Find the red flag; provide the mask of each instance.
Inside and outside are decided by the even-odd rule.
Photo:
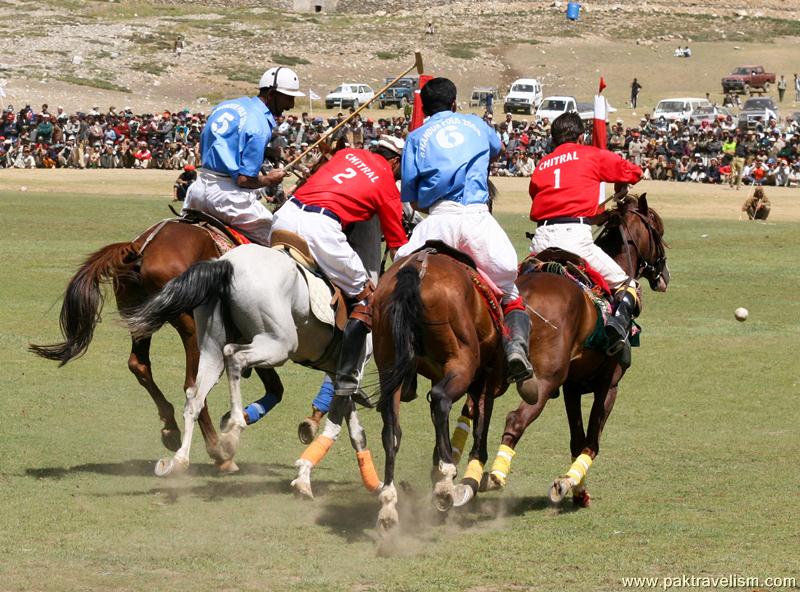
[[[420,90],[414,90],[414,101],[411,122],[409,128],[409,132],[414,130],[423,124],[424,116],[420,94]],[[420,75],[419,80],[419,89],[422,89],[427,82],[434,78],[433,76],[425,75]]]
[[[606,87],[607,86],[605,82],[603,77],[601,76],[599,83],[599,87],[598,94],[601,94]]]

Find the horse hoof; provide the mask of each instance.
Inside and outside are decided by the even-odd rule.
[[[440,512],[448,512],[453,507],[454,501],[454,488],[452,483],[444,484],[438,483],[434,490],[434,507]]]
[[[571,484],[569,480],[565,478],[557,478],[550,487],[549,494],[550,501],[555,504],[560,503],[571,489]]]
[[[228,460],[233,458],[238,450],[239,440],[239,430],[235,429],[230,430],[232,431],[219,433],[219,445],[220,455],[223,460]]]
[[[181,445],[181,435],[180,430],[176,428],[172,429],[163,428],[161,431],[161,436],[162,444],[169,450],[173,452],[177,452]]]
[[[581,508],[591,508],[592,498],[586,489],[581,491],[573,494],[572,502],[575,506]]]
[[[170,458],[160,459],[157,463],[154,471],[156,476],[161,477],[167,477],[167,476],[180,474],[184,472],[188,469],[189,464],[188,460],[183,460],[174,457]]]
[[[506,480],[498,475],[494,473],[490,473],[487,479],[485,475],[481,482],[481,491],[498,491],[504,489],[506,485]]]
[[[314,499],[310,481],[305,480],[301,479],[296,479],[291,482],[291,486],[292,486],[296,494],[306,499]]]
[[[233,459],[228,459],[217,463],[216,465],[218,470],[220,474],[232,474],[238,472],[239,468]]]
[[[456,507],[461,507],[467,504],[475,496],[475,492],[470,486],[463,484],[459,484],[455,486],[453,496],[453,505]]]
[[[306,445],[310,444],[314,439],[318,431],[319,424],[311,418],[307,416],[298,426],[298,436],[301,442]]]

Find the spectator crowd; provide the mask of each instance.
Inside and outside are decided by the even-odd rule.
[[[111,107],[104,114],[95,107],[90,112],[67,114],[60,106],[52,114],[46,104],[37,113],[29,105],[17,112],[11,105],[3,111],[0,126],[0,168],[133,168],[182,169],[200,165],[200,136],[206,117],[188,110],[136,115],[128,108],[121,110]],[[654,120],[645,115],[635,127],[625,127],[620,119],[608,126],[607,147],[642,167],[646,179],[686,182],[794,186],[800,185],[800,123],[795,119],[759,121],[752,127],[742,130],[732,117],[701,122]],[[539,160],[553,149],[549,137],[550,123],[547,119],[526,121],[516,120],[508,113],[500,124],[487,112],[483,118],[497,133],[504,145],[504,153],[492,164],[491,175],[529,177]],[[274,162],[289,161],[346,117],[342,112],[331,118],[315,117],[304,114],[278,117],[266,158]],[[407,111],[399,116],[374,119],[358,116],[332,134],[332,139],[358,148],[371,146],[384,134],[407,136],[411,113]],[[310,166],[315,155],[311,154],[300,164]],[[586,142],[590,142],[591,125],[587,125]]]

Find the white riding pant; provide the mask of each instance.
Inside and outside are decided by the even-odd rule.
[[[408,243],[399,249],[397,253],[398,258],[407,255],[420,248],[429,240],[438,240],[472,257],[476,264],[497,286],[504,293],[503,305],[519,297],[519,291],[515,284],[518,263],[516,251],[506,233],[489,211],[486,204],[477,204],[466,205],[448,200],[442,200],[431,206],[429,216],[416,226]]]
[[[230,177],[199,169],[197,179],[189,186],[182,210],[193,209],[208,213],[233,227],[241,230],[264,244],[268,244],[273,215],[270,211],[258,201],[258,190],[241,189]]]
[[[550,247],[557,247],[578,255],[587,261],[589,265],[602,275],[612,289],[618,288],[628,280],[628,276],[616,262],[598,246],[594,243],[590,225],[577,223],[547,225],[538,227],[531,242],[530,252],[535,255]]]
[[[306,241],[315,260],[326,276],[350,298],[354,297],[363,291],[369,278],[364,265],[358,255],[350,245],[339,223],[325,215],[302,210],[291,201],[287,201],[274,215],[272,229],[289,231],[298,234]]]

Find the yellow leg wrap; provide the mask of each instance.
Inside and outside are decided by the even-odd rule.
[[[324,435],[320,435],[305,449],[300,458],[311,462],[312,466],[316,466],[325,456],[333,444],[334,440]]]
[[[376,491],[381,487],[381,483],[374,466],[370,450],[365,450],[356,453],[358,463],[362,481],[367,489],[372,492]]]
[[[504,487],[510,471],[511,462],[515,454],[515,450],[506,445],[501,445],[499,449],[496,457],[492,465],[491,473]]]
[[[589,469],[592,464],[592,459],[589,455],[584,453],[578,456],[572,464],[565,476],[569,478],[572,482],[573,488],[583,482]]]
[[[586,474],[580,481],[575,487],[575,489],[581,490],[585,489],[586,478]],[[572,462],[574,463],[577,459],[577,457],[572,457]]]
[[[451,439],[451,444],[454,464],[458,464],[464,450],[471,427],[471,419],[462,415],[459,417],[457,425],[453,432]]]
[[[468,464],[467,469],[464,475],[463,480],[470,479],[474,480],[476,483],[480,484],[483,474],[483,469],[484,465],[480,461],[476,459],[472,459]]]

